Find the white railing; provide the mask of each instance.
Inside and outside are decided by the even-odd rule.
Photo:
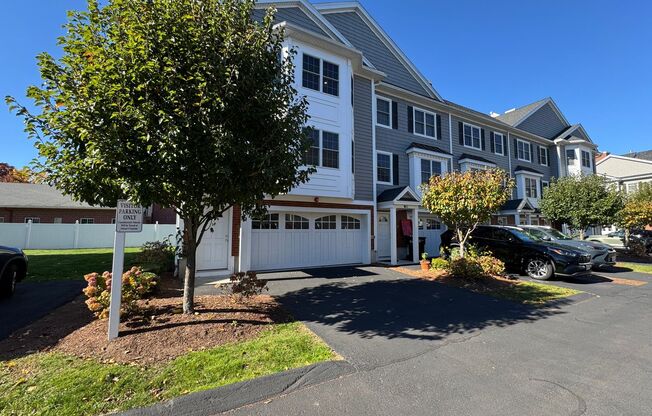
[[[114,224],[71,224],[43,224],[30,222],[25,224],[19,223],[0,223],[0,246],[17,247],[23,249],[63,249],[86,248],[104,248],[113,246],[115,226]],[[175,245],[177,229],[175,224],[144,224],[142,233],[126,233],[126,247],[137,247],[148,241],[159,241],[168,240]]]

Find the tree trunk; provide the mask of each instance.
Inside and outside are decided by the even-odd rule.
[[[580,234],[580,240],[584,240],[585,236],[585,232],[583,228],[580,228],[579,232]]]
[[[194,299],[195,277],[196,268],[197,234],[197,221],[193,219],[184,219],[185,237],[185,252],[186,264],[184,276],[183,305],[183,312],[186,314],[194,314]]]

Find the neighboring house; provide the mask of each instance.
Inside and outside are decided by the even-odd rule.
[[[409,236],[416,234],[426,238],[425,252],[437,256],[444,225],[420,206],[420,185],[431,176],[449,172],[498,167],[510,172],[517,184],[513,198],[493,219],[494,223],[517,224],[547,223],[538,210],[538,202],[543,189],[552,178],[577,173],[593,173],[596,146],[580,124],[570,124],[552,99],[548,98],[505,113],[488,115],[444,99],[358,2],[312,4],[302,0],[265,1],[258,2],[253,19],[261,19],[266,8],[273,4],[277,8],[276,23],[285,27],[285,50],[296,50],[296,89],[308,98],[313,147],[305,159],[317,168],[310,181],[273,200],[266,200],[270,211],[266,218],[242,221],[237,207],[226,213],[200,245],[197,263],[199,274],[209,275],[233,271],[286,269],[343,264],[365,264],[383,259],[393,264],[406,257]],[[418,259],[419,251],[414,238],[411,262]]]
[[[26,223],[30,221],[37,223],[63,224],[79,222],[81,224],[109,224],[115,222],[115,208],[94,207],[84,203],[77,202],[49,185],[24,183],[0,183],[0,223]],[[173,210],[154,206],[147,209],[145,223],[175,224],[176,218]]]

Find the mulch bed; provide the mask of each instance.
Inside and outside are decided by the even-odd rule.
[[[143,315],[131,318],[121,323],[119,338],[111,342],[107,340],[108,320],[94,320],[84,302],[85,298],[81,296],[39,320],[17,331],[8,338],[0,342],[0,361],[24,356],[39,351],[56,351],[84,358],[92,358],[106,362],[148,364],[165,362],[191,351],[206,349],[254,338],[269,324],[290,321],[291,317],[269,296],[256,296],[246,302],[236,303],[228,296],[199,296],[195,298],[195,315],[181,314],[181,292],[175,280],[164,279],[161,289],[155,298],[142,301]]]
[[[446,271],[434,270],[430,270],[426,271],[411,269],[400,267],[396,267],[394,270],[411,276],[435,281],[439,283],[466,289],[479,293],[490,293],[516,285],[519,281],[515,279],[511,279],[498,276],[474,278],[462,278],[451,276]]]

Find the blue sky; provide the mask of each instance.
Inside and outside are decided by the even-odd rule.
[[[609,2],[605,1],[463,0],[361,0],[366,8],[445,98],[486,113],[492,111],[501,112],[551,95],[572,124],[580,121],[602,150],[618,153],[652,148],[652,137],[648,127],[652,114],[652,1]],[[5,2],[0,17],[0,53],[3,63],[0,67],[0,96],[13,95],[23,102],[26,86],[40,82],[34,56],[41,51],[57,52],[56,39],[66,18],[65,10],[86,7],[83,0],[23,0]],[[19,166],[27,164],[36,154],[33,144],[25,137],[21,120],[10,113],[3,101],[0,105],[0,160]]]

